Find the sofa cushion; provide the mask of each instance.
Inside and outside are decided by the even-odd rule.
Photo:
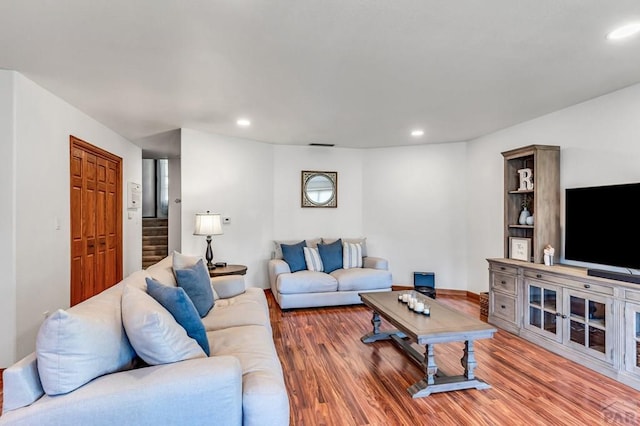
[[[332,276],[323,272],[305,271],[293,273],[280,274],[277,278],[277,291],[282,294],[312,293],[317,292],[330,292],[338,290],[338,281]]]
[[[343,242],[343,269],[357,268],[361,268],[363,264],[362,251],[362,247],[360,243],[355,243]]]
[[[288,425],[290,421],[289,402],[281,365],[275,348],[270,330],[262,326],[251,325],[243,327],[219,330],[206,333],[209,337],[213,356],[233,356],[239,360],[242,370],[242,387],[243,425]]]
[[[323,272],[323,267],[322,260],[319,254],[317,247],[313,248],[307,247],[303,247],[303,251],[308,271],[312,271]]]
[[[307,268],[304,256],[303,247],[306,247],[306,243],[304,240],[294,244],[281,244],[281,247],[283,255],[283,259],[289,266],[291,272],[295,272],[303,270]]]
[[[171,287],[162,285],[150,277],[146,278],[147,288],[147,292],[166,309],[169,311],[176,320],[185,330],[188,336],[194,339],[202,348],[205,353],[209,356],[210,352],[205,329],[199,314],[191,300],[183,288],[179,287]]]
[[[99,376],[130,368],[135,357],[135,353],[128,340],[122,323],[120,301],[123,283],[121,283],[66,310],[59,309],[46,318],[39,329],[36,341],[37,368],[44,391],[49,395],[63,394],[74,390]],[[144,281],[144,271],[139,271],[134,279],[140,278]]]
[[[342,241],[339,239],[334,242],[329,244],[319,244],[318,249],[323,265],[325,272],[329,273],[335,270],[343,267],[343,256]]]
[[[338,280],[338,291],[361,291],[379,289],[391,288],[392,284],[392,276],[390,271],[383,270],[360,268],[354,268],[350,269],[339,269],[330,274]]]
[[[362,254],[363,258],[368,256],[367,251],[366,237],[348,238],[344,238],[344,237],[340,239],[344,242],[354,243],[358,243],[361,244],[362,248]],[[328,244],[336,241],[338,239],[336,238],[324,238],[323,236],[322,241],[323,244]]]
[[[209,314],[202,319],[205,329],[209,331],[248,325],[260,325],[271,328],[268,306],[266,298],[263,289],[253,287],[247,289],[245,293],[232,298],[219,300]]]
[[[154,365],[165,364],[189,359],[206,357],[205,353],[195,340],[189,337],[185,330],[163,306],[149,295],[146,291],[136,287],[126,285],[122,295],[122,320],[132,345],[136,352],[147,364]]]
[[[175,275],[173,271],[173,255],[169,255],[158,262],[148,267],[146,270],[149,275],[157,281],[166,285],[177,286]]]
[[[211,278],[211,286],[213,287],[214,295],[217,294],[217,299],[225,299],[237,296],[245,292],[245,286],[244,277],[240,275],[225,275]]]
[[[274,240],[274,246],[273,259],[283,259],[283,256],[281,246],[283,244],[287,244],[289,245],[298,243],[301,240]],[[321,238],[315,238],[311,239],[306,239],[305,242],[307,247],[317,247],[317,244],[321,243]]]
[[[208,270],[201,258],[194,265],[185,267],[181,269],[175,269],[176,279],[179,287],[182,287],[193,303],[200,317],[204,317],[214,305],[214,297]]]

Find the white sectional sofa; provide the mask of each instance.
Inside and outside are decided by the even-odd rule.
[[[281,309],[302,308],[362,304],[359,292],[392,291],[392,275],[389,269],[387,260],[379,257],[368,256],[366,249],[366,238],[348,238],[340,240],[343,243],[360,244],[361,266],[349,267],[343,263],[341,267],[327,272],[320,270],[313,270],[308,260],[306,268],[292,272],[291,265],[285,259],[282,249],[282,244],[290,246],[301,243],[299,240],[275,241],[275,250],[272,258],[268,264],[270,287],[275,298]],[[317,238],[304,240],[304,245],[308,248],[317,248],[319,244],[328,244],[337,243],[335,238]]]
[[[46,319],[42,326],[64,333],[63,323],[69,326],[69,340],[61,339],[60,354],[54,354],[56,363],[51,363],[43,346],[52,347],[45,331],[39,333],[36,351],[5,370],[3,376],[3,409],[0,425],[197,425],[211,424],[230,425],[289,425],[289,401],[280,362],[275,349],[266,298],[262,289],[245,287],[242,276],[219,277],[211,280],[216,299],[213,308],[202,318],[210,353],[209,357],[177,322],[167,329],[167,341],[146,349],[153,351],[164,344],[181,338],[180,343],[166,348],[170,354],[187,354],[184,360],[156,365],[141,362],[130,339],[124,323],[131,327],[131,310],[145,325],[169,323],[172,317],[169,312],[152,311],[144,312],[145,307],[129,294],[146,299],[146,278],[150,277],[167,286],[176,286],[171,256],[151,267],[133,274],[118,284],[75,306],[52,314],[56,319]],[[155,336],[144,329],[142,335]]]

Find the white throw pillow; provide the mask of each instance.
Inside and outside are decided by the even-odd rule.
[[[361,268],[363,266],[362,251],[362,247],[360,243],[343,242],[343,269],[357,268]]]
[[[131,368],[136,355],[128,340],[122,323],[120,301],[123,285],[121,283],[67,310],[58,309],[45,319],[39,330],[36,342],[36,351],[38,372],[44,391],[49,395],[65,394],[102,375]]]
[[[319,252],[317,248],[309,247],[303,247],[304,256],[306,263],[308,271],[314,271],[323,272],[323,264]]]
[[[138,355],[149,365],[155,365],[171,363],[190,359],[207,357],[205,353],[195,340],[189,337],[185,330],[163,306],[143,290],[133,286],[125,286],[122,297],[122,317],[125,329],[132,345]]]

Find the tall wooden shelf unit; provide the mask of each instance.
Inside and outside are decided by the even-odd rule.
[[[504,252],[505,258],[510,258],[510,237],[527,238],[531,240],[531,255],[529,261],[536,263],[543,263],[543,248],[549,244],[555,248],[555,261],[557,263],[560,249],[560,147],[549,145],[531,145],[503,152],[504,162]],[[533,189],[520,190],[520,177],[518,170],[528,168],[533,171]],[[530,225],[522,225],[518,222],[524,200],[528,201],[528,209],[534,217],[534,223]]]

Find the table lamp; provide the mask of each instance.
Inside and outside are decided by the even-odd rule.
[[[213,256],[213,252],[211,244],[212,239],[211,235],[222,235],[222,223],[220,214],[212,214],[208,211],[205,213],[196,213],[196,221],[194,235],[206,236],[207,246],[206,255],[207,265],[208,269],[215,269],[215,266],[212,262]]]

